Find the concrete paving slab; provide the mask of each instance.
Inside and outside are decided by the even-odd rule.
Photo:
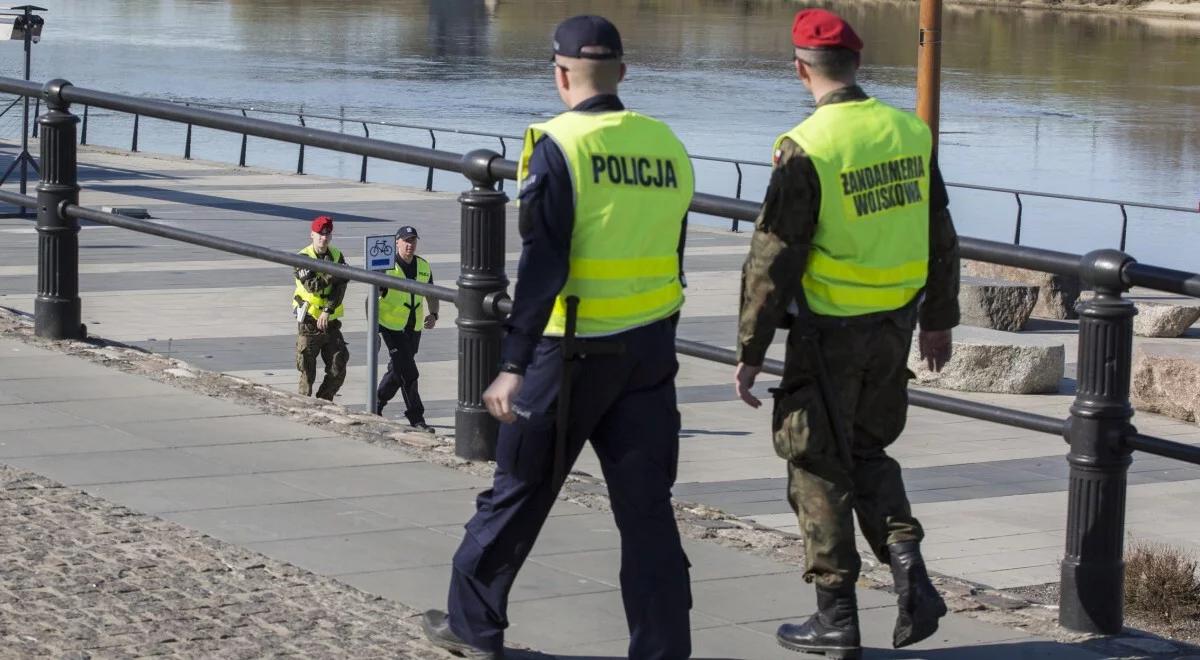
[[[91,485],[84,487],[87,492],[139,511],[154,514],[270,504],[311,501],[323,498],[310,492],[275,481],[264,475],[243,475],[185,478]]]
[[[447,558],[452,557],[459,543],[457,539],[427,528],[413,528],[251,543],[247,547],[324,575],[370,572],[444,564]]]
[[[353,438],[331,437],[314,439],[284,440],[243,444],[227,444],[199,447],[188,447],[183,449],[186,453],[215,461],[239,465],[250,471],[270,472],[413,462],[419,460],[414,457],[367,444]]]
[[[112,370],[99,365],[60,354],[42,355],[7,353],[0,352],[0,382],[25,379],[36,373],[40,377],[106,376],[112,374]]]
[[[92,425],[90,421],[51,407],[47,404],[9,404],[0,409],[0,422],[7,433],[16,433],[28,430],[71,427],[86,427]]]
[[[694,630],[692,634],[693,660],[785,660],[790,658],[803,657],[779,647],[773,637],[741,626],[724,625]],[[566,653],[556,656],[565,660],[608,660],[626,657],[628,641],[623,639],[571,647]]]
[[[7,433],[0,439],[0,458],[9,458],[89,453],[160,448],[155,442],[107,426],[81,426],[77,427],[59,427],[39,429],[29,429]],[[0,420],[6,420],[4,414],[0,411]]]
[[[342,574],[337,579],[368,592],[405,603],[419,610],[435,608],[445,610],[452,567],[448,564],[379,571]],[[555,599],[565,596],[614,592],[614,588],[610,585],[590,580],[535,564],[526,564],[514,584],[509,600],[512,604],[543,599]],[[509,639],[523,641],[514,630],[510,629]]]
[[[619,548],[620,540],[615,524],[609,512],[553,517],[546,522],[530,554],[531,557],[538,557]],[[460,539],[463,535],[462,524],[436,527]]]
[[[27,402],[35,403],[110,399],[178,394],[178,390],[169,385],[129,375],[113,370],[106,370],[110,373],[99,375],[81,375],[45,378],[34,378],[0,381],[0,392],[11,392]]]
[[[336,500],[321,500],[312,502],[290,503],[166,513],[161,517],[232,543],[243,544],[276,540],[295,539],[407,528],[411,526],[403,521]]]
[[[254,414],[258,413],[250,408],[210,397],[198,397],[190,393],[180,393],[177,389],[175,393],[151,396],[127,397],[99,400],[70,401],[51,404],[55,409],[96,423],[111,424],[134,421],[141,422],[149,421],[190,420],[219,417],[230,417]]]
[[[733,623],[745,623],[783,617],[797,619],[811,614],[816,604],[814,588],[803,581],[798,573],[785,575],[763,575],[747,577],[701,581],[692,581],[692,591],[695,611]],[[887,605],[895,601],[893,595],[871,590],[859,590],[859,608],[867,608]]]
[[[272,473],[271,478],[331,498],[352,498],[485,487],[487,482],[471,475],[422,462],[404,462],[387,464]]]
[[[695,582],[718,579],[765,575],[772,575],[781,580],[799,579],[802,566],[790,565],[749,554],[736,552],[713,544],[684,539],[684,548],[692,565],[690,569],[691,579]],[[530,559],[540,564],[581,575],[592,579],[616,584],[619,576],[621,553],[620,549],[603,550],[541,556]]]
[[[627,638],[628,630],[620,594],[616,591],[601,592],[525,601],[511,604],[509,611],[510,628],[506,637],[540,649],[562,649]],[[692,623],[693,629],[707,628],[720,623],[702,613],[693,612]],[[586,617],[562,617],[561,612],[586,612]]]
[[[413,492],[379,496],[344,498],[360,506],[387,515],[402,519],[417,525],[430,527],[463,526],[476,511],[476,497],[483,486]],[[568,502],[558,501],[550,513],[550,517],[577,515],[595,513],[591,510]]]
[[[93,484],[149,481],[180,478],[239,474],[246,471],[235,466],[189,455],[179,449],[146,449],[139,450],[15,458],[4,459],[9,465],[42,474],[67,485],[80,486]]]
[[[111,426],[136,436],[151,439],[161,446],[172,447],[198,446],[326,437],[335,436],[331,432],[283,419],[273,415],[261,414],[247,414],[235,416],[206,418],[202,424],[183,424],[173,420],[161,421],[147,421],[132,419],[110,424]]]

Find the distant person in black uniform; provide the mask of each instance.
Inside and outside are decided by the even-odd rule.
[[[611,22],[597,16],[577,16],[559,24],[554,37],[554,75],[559,94],[570,111],[528,129],[519,168],[520,226],[523,244],[513,307],[503,345],[501,373],[482,396],[491,414],[501,421],[493,487],[478,496],[477,511],[453,560],[447,612],[425,612],[425,633],[435,644],[471,658],[502,658],[509,591],[563,485],[555,476],[556,413],[564,364],[562,342],[567,297],[579,297],[577,335],[621,347],[621,354],[587,354],[574,363],[566,452],[568,468],[589,438],[601,463],[622,545],[621,587],[630,633],[629,658],[679,659],[690,656],[688,562],[681,545],[671,503],[678,456],[680,423],[674,381],[678,366],[674,349],[675,327],[683,300],[682,255],[687,211],[693,192],[693,174],[685,148],[665,124],[626,109],[615,92],[625,73],[620,36]]]
[[[433,329],[438,321],[439,300],[428,299],[429,313],[423,316],[425,300],[424,296],[399,290],[385,289],[380,293],[378,326],[390,356],[388,370],[378,385],[375,414],[381,415],[384,408],[399,390],[406,406],[404,414],[411,425],[422,430],[433,431],[424,418],[424,407],[417,388],[419,373],[415,360],[419,347],[422,329]],[[402,226],[396,233],[396,265],[386,273],[392,276],[424,283],[433,283],[430,263],[415,254],[419,235],[413,226]]]

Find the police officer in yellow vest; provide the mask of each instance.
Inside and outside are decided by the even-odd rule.
[[[862,563],[855,547],[854,518],[876,557],[893,568],[899,612],[893,632],[894,647],[908,646],[933,634],[947,608],[928,577],[918,546],[924,532],[909,508],[899,465],[885,451],[905,427],[909,373],[906,364],[915,324],[920,320],[919,351],[932,369],[939,369],[951,356],[951,328],[959,323],[957,239],[948,210],[947,192],[933,157],[931,132],[920,119],[867,96],[855,82],[862,42],[846,22],[826,10],[799,11],[794,21],[795,71],[818,104],[811,117],[776,140],[774,168],[744,270],[735,392],[753,408],[761,405],[751,390],[777,326],[789,325],[783,381],[774,392],[773,435],[776,452],[788,462],[789,500],[797,512],[806,547],[806,581],[816,583],[818,612],[805,622],[780,626],[776,638],[785,648],[846,658],[861,657],[855,586]]]
[[[426,612],[425,633],[439,645],[472,658],[502,657],[508,593],[563,484],[553,476],[557,396],[564,368],[562,350],[567,296],[579,297],[577,333],[623,347],[619,355],[584,355],[573,372],[566,453],[571,464],[589,439],[602,465],[622,543],[620,580],[631,637],[630,658],[686,658],[690,653],[688,572],[671,505],[680,431],[675,392],[675,325],[683,301],[682,252],[687,210],[693,191],[693,173],[684,147],[664,123],[626,109],[615,92],[625,72],[618,29],[600,16],[576,16],[559,25],[554,36],[554,77],[561,98],[570,111],[529,128],[520,162],[520,223],[523,245],[514,300],[501,353],[501,373],[482,396],[490,412],[501,421],[493,486],[478,497],[477,510],[453,559],[448,612]]]
[[[424,407],[418,391],[417,382],[419,374],[414,358],[419,348],[422,329],[432,329],[438,320],[439,300],[428,298],[429,314],[425,314],[426,297],[420,295],[392,289],[386,289],[381,292],[378,314],[378,329],[388,350],[390,359],[388,369],[377,388],[376,414],[381,415],[384,407],[399,390],[405,403],[405,415],[411,426],[432,432],[424,418]],[[395,277],[426,283],[432,283],[432,274],[429,262],[414,253],[419,237],[415,227],[402,225],[395,234],[396,252],[396,265],[387,273]]]
[[[332,401],[345,378],[350,353],[340,330],[344,310],[342,304],[347,284],[347,280],[314,270],[298,268],[294,270],[295,282],[293,307],[298,323],[298,334],[296,346],[296,363],[300,373],[299,393],[306,396],[310,395],[316,374],[316,360],[319,355],[325,364],[325,376],[315,396]],[[311,244],[298,252],[314,259],[326,260],[342,264],[346,263],[341,251],[331,245],[333,219],[328,216],[317,216],[310,225]]]

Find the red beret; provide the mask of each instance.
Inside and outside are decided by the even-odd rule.
[[[861,51],[863,44],[859,37],[848,23],[832,12],[822,9],[805,9],[796,14],[792,29],[793,44],[799,48],[817,49],[841,47],[857,52]]]
[[[333,220],[331,217],[322,215],[315,218],[311,224],[311,231],[319,233],[331,233],[333,229]]]

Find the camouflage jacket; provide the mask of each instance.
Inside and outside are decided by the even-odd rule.
[[[743,268],[738,343],[738,360],[752,366],[761,365],[776,330],[785,319],[789,303],[803,300],[801,282],[819,215],[821,187],[815,165],[795,142],[785,138],[775,154],[775,163],[762,208],[756,222],[750,250]],[[854,318],[869,322],[876,317],[912,327],[918,318],[924,330],[946,330],[958,325],[959,258],[957,237],[948,208],[948,197],[935,156],[932,160],[930,189],[930,252],[927,284],[917,303],[895,311]],[[829,92],[817,105],[867,99],[867,95],[856,85]]]

